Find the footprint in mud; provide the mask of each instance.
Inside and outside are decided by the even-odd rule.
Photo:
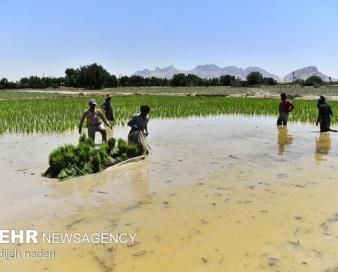
[[[276,176],[280,179],[284,178],[288,178],[290,176],[286,173],[281,173]]]
[[[241,204],[249,204],[253,202],[249,200],[245,200],[243,201],[239,201],[236,203]]]
[[[302,189],[306,187],[305,185],[299,184],[291,184],[289,185],[297,188],[301,188]]]
[[[143,250],[139,251],[138,251],[132,254],[134,257],[138,257],[143,256],[147,254],[147,251]]]
[[[338,213],[336,213],[332,218],[328,218],[328,221],[331,222],[337,222],[338,220]]]
[[[315,249],[313,249],[312,252],[314,257],[322,258],[321,257],[322,255],[320,251]]]
[[[320,225],[320,229],[322,230],[322,234],[326,235],[330,235],[329,228],[329,226],[324,222],[323,221]]]
[[[168,208],[171,206],[168,204],[171,204],[167,201],[163,201],[162,204],[166,207],[164,208]]]
[[[293,233],[296,234],[300,231],[300,227],[298,226],[296,226],[295,231],[294,229]]]
[[[201,262],[204,263],[208,263],[208,259],[205,257],[201,257]]]
[[[298,241],[294,242],[296,241],[288,241],[288,244],[294,248],[295,249],[301,249],[302,247],[301,243]]]
[[[102,191],[97,191],[97,193],[104,194],[110,194],[108,192]]]
[[[209,222],[203,219],[202,219],[200,220],[202,224],[207,224]]]
[[[266,266],[271,267],[278,267],[279,265],[279,259],[275,257],[270,256],[267,254],[262,254],[261,257],[263,266],[266,267]]]
[[[268,257],[268,262],[267,260],[268,266],[273,267],[274,267],[278,266],[279,260],[278,258],[272,257]]]

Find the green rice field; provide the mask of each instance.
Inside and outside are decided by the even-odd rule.
[[[150,118],[178,118],[194,116],[204,116],[230,114],[277,116],[279,99],[261,98],[208,97],[170,96],[138,96],[116,96],[112,98],[112,103],[117,121],[117,125],[123,125],[131,115],[135,114],[141,104],[148,104],[151,108]],[[63,132],[77,128],[82,113],[87,107],[89,97],[65,97],[52,95],[39,99],[22,99],[0,100],[0,133],[42,133]],[[290,121],[310,122],[314,123],[317,115],[316,100],[294,100],[293,102],[296,108],[290,117]],[[338,108],[338,101],[329,101],[334,113]],[[99,105],[104,101],[104,95],[95,97]]]

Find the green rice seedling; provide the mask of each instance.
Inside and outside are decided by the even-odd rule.
[[[137,156],[139,152],[139,148],[134,145],[129,145],[122,139],[118,139],[116,144],[116,140],[112,137],[106,144],[102,144],[99,148],[96,148],[92,140],[84,135],[82,135],[79,140],[79,144],[77,146],[71,145],[65,145],[57,148],[49,155],[49,167],[43,175],[48,177],[61,179],[62,180],[77,176],[83,176],[81,175],[96,173],[108,167],[131,157]]]
[[[122,139],[118,139],[118,144],[117,144],[119,156],[120,155],[126,154],[127,150],[128,146],[127,148],[127,143],[126,141]]]
[[[113,138],[108,139],[107,143],[108,147],[109,147],[107,152],[109,153],[107,154],[111,154],[114,149],[116,146],[116,139],[112,137]]]
[[[84,173],[85,174],[90,174],[94,173],[93,165],[92,165],[91,161],[88,161],[84,162],[82,170]]]
[[[88,144],[82,143],[80,143],[77,148],[77,157],[78,165],[82,165],[83,166],[85,162],[91,161],[94,156],[96,152],[95,147],[92,146]]]
[[[79,139],[79,143],[85,144],[90,146],[95,147],[94,141],[90,138],[85,135],[87,134],[82,134]]]
[[[72,145],[66,145],[61,147],[60,147],[55,150],[50,154],[49,159],[49,163],[50,167],[49,168],[45,173],[46,176],[50,176],[54,177],[58,176],[62,169],[64,169],[76,163],[76,158],[75,154],[76,150],[76,147]]]
[[[96,173],[101,171],[102,169],[101,160],[101,156],[97,153],[96,153],[93,158],[91,162],[93,169],[93,173]]]
[[[140,149],[137,145],[133,144],[128,144],[127,146],[126,153],[130,158],[133,157],[140,155]]]
[[[178,96],[116,96],[112,101],[113,106],[117,120],[117,125],[124,125],[129,118],[138,111],[139,105],[144,104],[148,104],[151,108],[150,116],[152,119],[161,118],[183,118],[192,116],[231,115],[245,115],[278,116],[278,109],[279,99],[261,98],[208,97]],[[35,100],[29,99],[0,100],[0,122],[1,124],[0,133],[48,133],[55,132],[60,133],[69,130],[73,130],[77,128],[82,113],[87,107],[88,101],[88,97],[65,97],[55,96]],[[293,100],[296,107],[290,116],[290,121],[315,122],[317,114],[316,100]],[[338,101],[328,101],[334,112],[338,109]],[[104,97],[99,96],[95,97],[99,102],[103,101]]]
[[[99,154],[101,163],[101,168],[103,169],[107,167],[112,165],[113,161],[111,157],[110,157],[108,152],[109,146],[108,144],[102,144],[98,150],[97,153]]]

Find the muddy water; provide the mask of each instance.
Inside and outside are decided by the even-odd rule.
[[[337,253],[338,241],[338,214],[337,151],[338,143],[336,134],[318,134],[316,128],[308,125],[290,124],[289,129],[274,127],[275,120],[270,118],[228,117],[197,118],[151,122],[149,141],[152,147],[152,155],[145,161],[105,171],[98,175],[78,178],[64,183],[56,183],[42,179],[39,175],[46,166],[47,156],[53,147],[65,142],[77,142],[77,135],[47,135],[40,137],[2,136],[1,171],[6,174],[1,179],[0,205],[1,219],[1,228],[34,228],[41,232],[79,232],[83,233],[104,232],[127,232],[136,233],[135,243],[126,245],[120,244],[50,244],[3,246],[23,250],[55,250],[56,257],[52,259],[1,260],[1,270],[10,271],[325,271],[338,265]],[[113,131],[120,135],[125,135],[126,129]]]

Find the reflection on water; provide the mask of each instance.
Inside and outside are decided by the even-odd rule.
[[[320,133],[319,137],[317,137],[315,141],[316,145],[315,159],[318,163],[319,162],[325,159],[325,155],[328,155],[330,151],[331,147],[331,138],[329,133],[325,132],[324,133]]]
[[[285,150],[285,146],[288,145],[292,144],[293,137],[288,132],[288,128],[285,126],[277,126],[278,130],[278,135],[277,142],[279,147],[278,152],[279,156],[280,155],[284,154]]]
[[[208,271],[212,272],[235,271],[255,272],[266,271],[332,271],[337,264],[338,226],[337,222],[338,204],[338,185],[336,181],[338,157],[325,155],[338,148],[338,138],[325,134],[308,133],[315,128],[308,125],[295,124],[275,130],[275,118],[252,118],[236,116],[152,121],[149,142],[152,147],[152,154],[148,159],[138,163],[126,165],[63,183],[58,183],[42,180],[37,173],[42,172],[46,167],[50,150],[60,144],[78,142],[78,134],[65,136],[23,137],[1,136],[0,170],[3,174],[1,180],[0,203],[1,225],[16,228],[35,228],[40,232],[126,232],[137,233],[136,243],[132,245],[100,244],[96,245],[70,244],[8,245],[14,249],[55,249],[57,258],[53,260],[49,259],[0,261],[1,271],[95,272],[108,271],[162,272],[183,271]],[[127,135],[128,129],[121,130],[115,127],[114,135]],[[314,156],[327,159],[325,163],[316,163]],[[24,152],[28,156],[20,156]]]

